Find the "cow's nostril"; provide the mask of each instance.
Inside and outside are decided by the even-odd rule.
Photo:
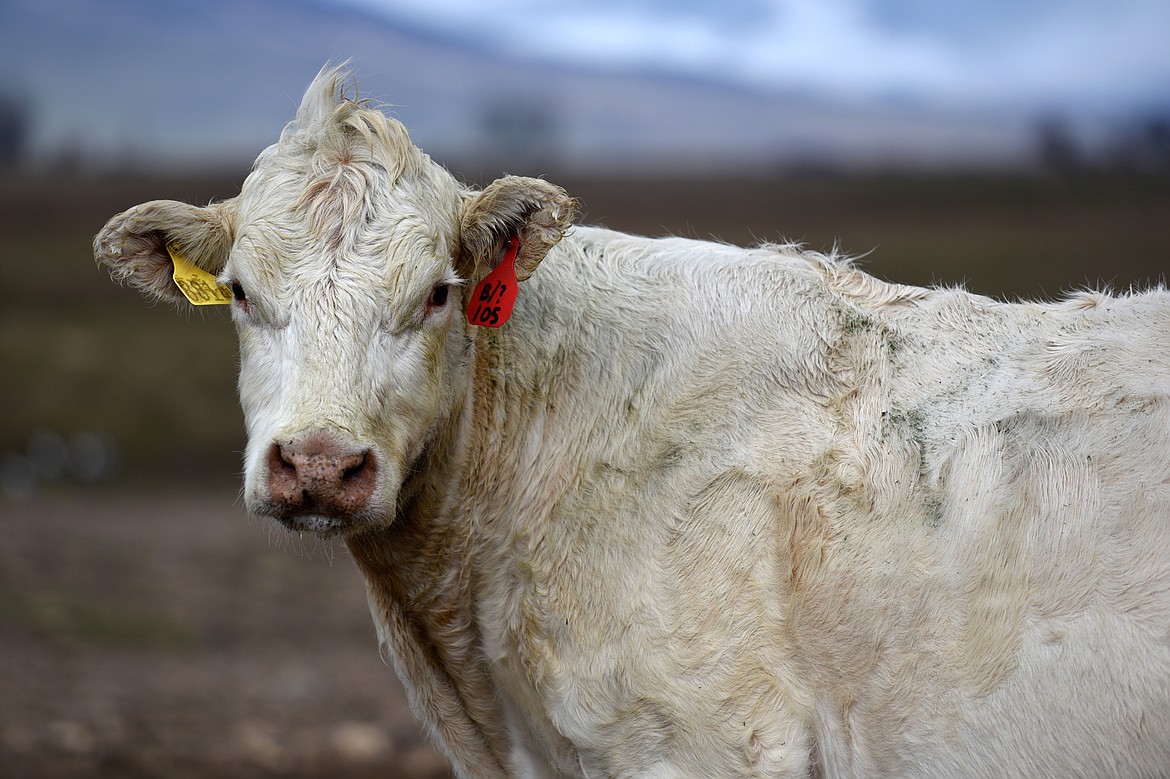
[[[274,443],[270,448],[267,460],[268,469],[271,476],[280,476],[291,477],[295,478],[297,474],[297,467],[291,454],[287,452],[282,445],[278,443]]]
[[[366,470],[369,458],[369,453],[365,452],[360,455],[360,459],[356,463],[345,468],[342,473],[342,481],[350,481],[363,475],[363,472]]]

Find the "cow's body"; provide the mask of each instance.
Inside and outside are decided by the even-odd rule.
[[[746,249],[677,239],[651,240],[581,227],[554,245],[523,287],[513,320],[498,331],[440,319],[434,294],[421,319],[446,328],[441,399],[399,467],[375,440],[376,479],[401,470],[383,520],[344,508],[317,511],[263,497],[285,463],[311,454],[287,428],[248,457],[258,509],[310,529],[343,532],[368,585],[374,621],[419,714],[462,776],[694,777],[775,776],[1170,776],[1170,338],[1170,295],[1162,290],[1120,298],[1086,294],[1055,305],[1003,304],[962,292],[883,284],[837,261],[785,248]],[[260,358],[244,354],[241,387],[251,438],[268,435],[252,365]],[[99,237],[99,257],[118,259],[111,246],[134,231],[120,223]],[[463,216],[461,246],[480,224]],[[359,494],[337,492],[330,507]],[[321,416],[301,429],[325,430]]]
[[[475,334],[475,367],[457,442],[429,476],[435,486],[390,528],[350,542],[370,585],[374,613],[396,655],[441,657],[440,664],[398,667],[421,695],[422,714],[441,729],[454,719],[426,708],[434,702],[468,710],[473,743],[506,744],[527,763],[585,776],[804,776],[816,761],[828,776],[1141,776],[1170,770],[1170,369],[1170,296],[1161,292],[1123,299],[1086,296],[1058,305],[1004,305],[964,293],[893,287],[829,262],[764,249],[752,251],[680,240],[654,241],[581,228],[556,247],[524,290],[519,310],[508,329]]]

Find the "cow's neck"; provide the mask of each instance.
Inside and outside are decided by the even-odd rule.
[[[527,282],[515,318],[502,329],[468,328],[469,368],[463,406],[455,410],[419,462],[395,520],[388,528],[349,539],[349,545],[368,585],[373,616],[415,709],[456,765],[474,766],[475,776],[505,765],[511,736],[503,731],[505,716],[491,671],[492,654],[513,649],[494,645],[480,632],[476,609],[493,594],[484,591],[493,577],[479,577],[478,570],[499,565],[520,532],[517,522],[533,522],[550,512],[575,472],[576,443],[549,435],[563,414],[581,415],[596,401],[597,387],[582,382],[582,350],[573,344],[579,333],[550,325],[560,304],[540,283]],[[567,246],[557,248],[562,264],[580,256],[580,250]],[[583,358],[596,361],[596,349]]]
[[[462,406],[453,410],[416,464],[393,523],[384,529],[350,538],[348,544],[366,581],[373,619],[410,697],[416,715],[423,720],[450,759],[468,775],[504,774],[510,740],[475,615],[476,566],[468,549],[484,550],[484,535],[494,536],[514,515],[514,489],[540,489],[541,476],[534,467],[525,475],[521,455],[535,425],[540,423],[554,399],[546,393],[541,400],[530,393],[540,381],[556,384],[556,376],[540,376],[533,338],[517,319],[503,329],[468,328],[470,363]]]
[[[348,539],[348,545],[367,584],[371,613],[382,641],[408,693],[413,710],[462,776],[506,776],[508,739],[480,647],[469,592],[470,580],[464,558],[470,541],[466,526],[459,524],[447,504],[467,465],[465,437],[470,429],[470,406],[453,409],[412,469],[414,474],[403,488],[395,520],[388,527]]]

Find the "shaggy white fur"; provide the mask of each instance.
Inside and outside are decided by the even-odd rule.
[[[468,190],[416,148],[398,122],[341,95],[346,73],[332,68],[312,83],[295,121],[260,158],[237,199],[203,209],[155,201],[113,218],[94,243],[99,261],[152,295],[174,300],[166,241],[237,290],[234,314],[241,341],[240,397],[247,420],[246,505],[299,528],[343,535],[366,579],[378,633],[419,714],[461,777],[808,777],[1170,776],[1170,295],[1164,289],[1121,297],[1087,293],[1059,304],[1003,304],[958,290],[928,290],[881,283],[838,260],[780,246],[749,249],[679,239],[653,240],[571,225],[573,201],[551,183],[508,176],[480,192]],[[284,517],[268,496],[272,447],[314,434],[370,451],[376,464],[376,488],[358,509]],[[521,293],[512,320],[499,331],[468,326],[460,304],[518,234]]]

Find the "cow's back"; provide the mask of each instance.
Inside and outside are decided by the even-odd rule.
[[[842,424],[828,459],[838,465],[817,481],[815,505],[829,517],[826,532],[838,540],[794,599],[800,645],[820,674],[816,687],[820,748],[828,764],[852,775],[1164,775],[1170,765],[1170,367],[1164,345],[1170,335],[1170,296],[1162,291],[1120,300],[1088,295],[1055,306],[1007,305],[943,290],[904,306],[878,306],[872,326],[856,341],[859,394],[846,400]]]

